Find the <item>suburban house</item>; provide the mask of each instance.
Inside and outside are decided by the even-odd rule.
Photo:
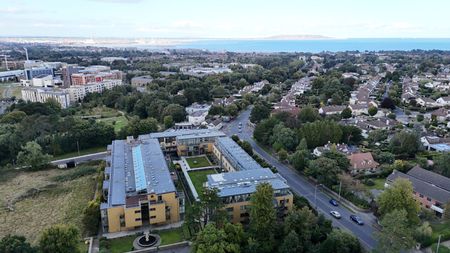
[[[445,96],[447,97],[441,97],[436,100],[436,103],[440,106],[445,106],[450,105],[450,96]]]
[[[336,151],[346,155],[349,155],[358,151],[358,148],[357,148],[353,146],[348,146],[348,145],[344,143],[340,144],[328,143],[327,144],[321,147],[317,147],[313,150],[313,154],[316,156],[321,156],[324,152],[332,150],[336,150]]]
[[[417,104],[423,107],[428,107],[428,108],[432,107],[436,107],[437,105],[436,101],[430,98],[426,97],[420,97],[416,99]]]
[[[441,152],[450,152],[450,138],[443,138],[436,136],[425,136],[420,138],[423,145],[427,150],[431,150]]]
[[[328,115],[339,114],[348,106],[340,105],[342,106],[336,105],[332,106],[324,106],[319,109],[319,113],[324,115]]]
[[[365,153],[355,153],[348,156],[347,157],[350,161],[350,166],[349,170],[350,170],[352,174],[367,173],[371,173],[375,172],[378,168],[379,164],[373,158],[372,154],[369,152]]]
[[[444,212],[444,208],[446,203],[450,202],[450,178],[445,177],[436,173],[424,169],[417,165],[410,170],[406,174],[395,170],[386,179],[385,187],[389,187],[396,179],[401,178],[407,179],[412,183],[414,196],[418,201],[420,203],[421,207],[433,210],[438,217],[441,217]]]
[[[449,116],[449,110],[445,108],[442,107],[432,112],[431,113],[432,118],[435,117],[437,121],[442,122],[446,121]]]

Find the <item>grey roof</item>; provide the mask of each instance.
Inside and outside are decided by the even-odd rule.
[[[446,203],[450,201],[450,192],[436,186],[404,173],[394,170],[393,173],[388,176],[386,180],[389,182],[393,182],[397,179],[400,178],[404,178],[409,180],[412,184],[414,191],[438,201],[441,203]]]
[[[411,170],[407,172],[407,174],[416,178],[434,185],[450,192],[450,178],[448,178],[428,170],[426,170],[422,168],[418,165],[414,166]]]
[[[215,188],[219,189],[219,196],[224,197],[254,193],[256,190],[256,186],[260,183],[266,182],[270,183],[275,191],[286,189],[290,189],[283,178],[277,174],[274,174],[271,170],[266,168],[263,168],[258,170],[249,170],[215,174],[207,175],[207,186],[211,188]]]
[[[178,130],[172,130],[161,132],[151,133],[147,135],[146,135],[142,138],[161,138],[176,137],[179,139],[185,139],[203,137],[215,137],[224,136],[226,135],[222,132],[214,130],[206,129],[182,129]]]
[[[232,165],[235,169],[240,171],[243,170],[251,170],[262,169],[262,167],[246,152],[238,145],[235,141],[228,137],[221,137],[216,139],[216,146]]]
[[[116,140],[112,142],[111,157],[111,170],[109,184],[108,206],[124,205],[127,196],[134,196],[143,193],[149,193],[161,194],[176,191],[165,159],[161,149],[159,143],[156,139],[140,139],[129,142],[122,140]]]

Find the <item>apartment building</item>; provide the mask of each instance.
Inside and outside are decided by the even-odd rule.
[[[204,129],[179,129],[181,130],[176,130],[161,132],[151,133],[144,138],[154,138],[158,140],[163,151],[166,152],[176,152],[180,156],[188,156],[209,153],[213,152],[213,145],[217,137],[221,137],[226,135],[224,133],[216,130]]]
[[[245,151],[238,145],[235,141],[228,137],[220,137],[215,140],[213,148],[213,153],[219,162],[219,165],[226,171],[231,172],[236,171],[251,170],[262,169],[262,167]]]
[[[444,212],[445,204],[450,202],[450,178],[445,177],[436,173],[424,169],[417,165],[405,174],[399,171],[394,170],[388,177],[384,186],[389,187],[397,178],[403,178],[407,179],[412,183],[414,196],[422,208],[433,210],[438,217],[441,217]]]
[[[49,99],[53,99],[58,102],[61,106],[61,108],[66,108],[70,106],[70,100],[69,93],[63,90],[48,88],[43,87],[39,88],[35,88],[27,87],[22,89],[21,93],[22,95],[22,99],[25,101],[37,102],[44,103],[48,101]]]
[[[85,85],[73,85],[66,89],[65,90],[69,93],[70,97],[71,102],[77,102],[83,100],[83,99],[87,94],[92,93],[100,93],[106,90],[110,90],[114,87],[119,86],[123,84],[122,80],[117,79],[115,80],[107,80],[99,82],[90,83]]]
[[[144,225],[156,225],[173,223],[180,221],[180,214],[184,209],[184,200],[183,195],[177,192],[164,156],[157,139],[128,137],[127,140],[115,140],[108,148],[107,166],[105,169],[105,180],[103,183],[103,196],[107,202],[101,203],[101,219],[104,232],[115,232],[135,229]]]

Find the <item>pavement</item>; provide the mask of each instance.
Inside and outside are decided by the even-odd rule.
[[[86,162],[88,161],[101,160],[105,159],[107,152],[105,151],[103,152],[101,152],[84,155],[73,157],[57,160],[51,161],[50,163],[54,165],[63,165],[68,163],[69,162],[75,162],[76,164]]]
[[[327,218],[332,220],[333,226],[351,232],[359,239],[361,243],[366,249],[371,250],[375,248],[377,244],[374,232],[378,230],[373,226],[376,224],[376,217],[371,213],[355,212],[341,206],[335,207],[329,203],[330,197],[321,191],[320,187],[317,187],[302,175],[282,163],[276,158],[267,152],[256,143],[253,139],[253,128],[249,122],[249,118],[251,109],[247,109],[241,113],[238,117],[223,127],[222,131],[230,136],[236,134],[240,139],[248,141],[256,152],[270,164],[276,167],[280,175],[284,177],[293,192],[308,199],[312,206],[316,207],[317,211],[325,215]],[[365,224],[361,226],[351,221],[348,216],[355,214],[362,218]],[[331,210],[337,211],[341,214],[342,218],[337,220],[330,215]],[[238,123],[242,124],[240,129]]]

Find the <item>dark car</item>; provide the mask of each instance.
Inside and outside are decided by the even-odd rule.
[[[331,204],[334,206],[338,206],[338,204],[336,200],[334,199],[330,199],[329,202]]]
[[[355,215],[350,215],[350,218],[351,220],[359,225],[364,225],[364,223],[361,218]]]

